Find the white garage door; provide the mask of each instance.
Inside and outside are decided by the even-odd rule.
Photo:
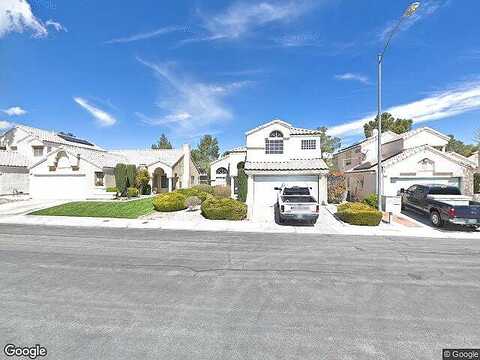
[[[399,178],[391,178],[391,189],[392,195],[396,195],[402,188],[407,189],[411,186],[418,184],[419,185],[435,184],[442,185],[448,185],[453,186],[460,187],[460,178],[456,177],[434,177],[414,178],[403,177]]]
[[[277,191],[273,188],[279,187],[283,184],[290,186],[303,186],[312,187],[311,191],[315,198],[318,198],[318,176],[254,176],[254,203],[252,213],[252,217],[257,220],[261,220],[274,221],[274,206],[277,201]]]
[[[81,174],[77,175],[37,175],[39,174],[31,176],[30,181],[30,193],[33,198],[38,199],[84,199],[88,196],[87,181],[86,176]]]

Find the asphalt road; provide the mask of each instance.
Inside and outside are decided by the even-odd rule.
[[[24,346],[39,344],[47,348],[47,359],[243,359],[441,359],[441,349],[451,347],[480,347],[480,240],[324,236],[312,235],[227,233],[145,230],[33,227],[0,225],[0,341]]]

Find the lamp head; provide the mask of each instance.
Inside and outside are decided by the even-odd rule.
[[[413,2],[413,3],[409,5],[404,14],[405,17],[409,17],[413,15],[418,9],[420,6],[420,2]]]

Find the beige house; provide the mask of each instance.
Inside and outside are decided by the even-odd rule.
[[[476,166],[472,161],[458,154],[446,152],[449,137],[431,128],[422,127],[400,135],[389,132],[382,134],[383,193],[388,196],[396,196],[401,189],[406,189],[415,184],[441,184],[458,186],[464,194],[469,195],[473,194],[473,173]],[[334,155],[333,160],[337,168],[345,173],[348,190],[352,198],[361,200],[370,194],[376,192],[377,184],[377,135],[374,136],[340,151]]]
[[[140,168],[147,168],[151,176],[151,182],[152,190],[159,193],[173,190],[179,188],[187,188],[199,183],[199,173],[191,158],[190,146],[186,144],[179,149],[165,150],[122,150],[108,151],[86,140],[77,138],[71,134],[59,133],[20,125],[16,125],[0,137],[0,159],[9,166],[10,171],[16,171],[17,176],[0,176],[0,188],[3,194],[10,193],[15,189],[20,189],[25,193],[29,193],[33,198],[46,199],[68,199],[109,198],[113,195],[105,192],[107,187],[115,186],[114,169],[118,163],[133,164]]]

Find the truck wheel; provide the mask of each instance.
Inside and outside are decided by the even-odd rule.
[[[443,226],[443,220],[442,220],[439,212],[435,210],[433,210],[430,214],[430,219],[432,223],[435,227],[440,228]]]

